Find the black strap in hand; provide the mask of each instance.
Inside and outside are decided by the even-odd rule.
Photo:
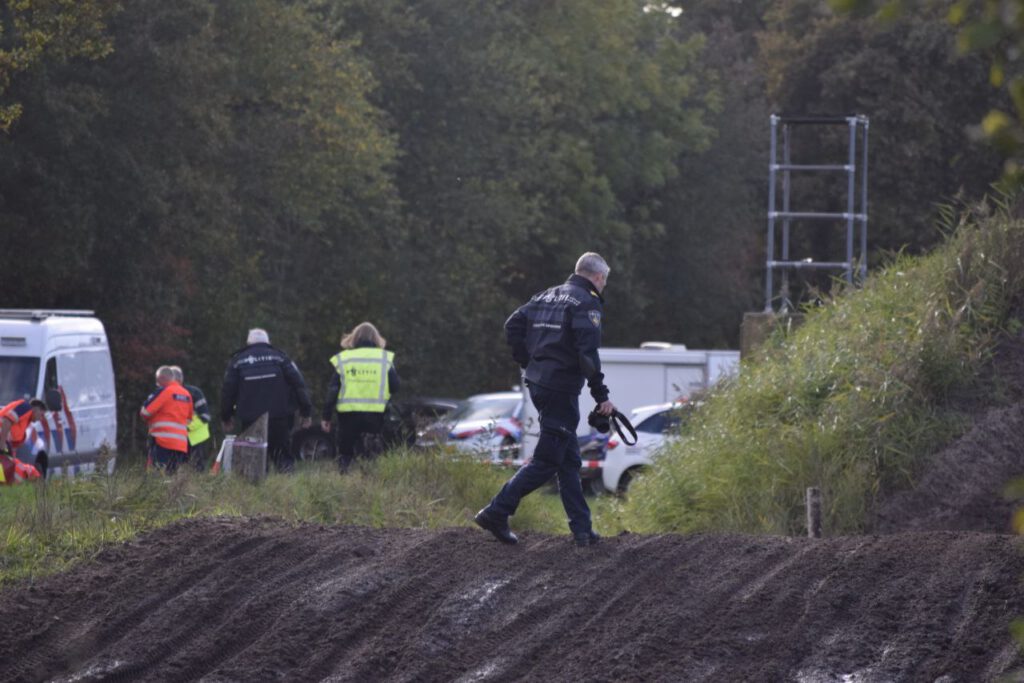
[[[612,425],[624,443],[628,446],[636,445],[638,441],[638,435],[636,430],[627,417],[615,409],[610,417]],[[632,442],[627,438],[622,429],[623,425],[632,437]]]

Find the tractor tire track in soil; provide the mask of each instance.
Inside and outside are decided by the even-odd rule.
[[[421,530],[291,525],[272,519],[216,519],[185,520],[109,550],[68,572],[0,592],[0,637],[7,651],[0,681],[263,681],[267,680],[394,681],[623,681],[928,681],[995,681],[1024,667],[1008,625],[1024,612],[1024,540],[1012,535],[969,532],[920,532],[817,540],[739,535],[620,535],[592,548],[576,549],[565,538],[526,533],[520,546],[509,548],[476,529]]]

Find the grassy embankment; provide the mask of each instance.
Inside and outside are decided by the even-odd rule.
[[[874,274],[863,289],[840,295],[807,312],[805,324],[790,333],[778,331],[755,360],[744,361],[740,375],[713,396],[689,430],[690,437],[664,456],[655,470],[635,482],[625,520],[634,531],[720,530],[793,534],[804,533],[804,488],[822,487],[826,529],[830,534],[860,531],[878,494],[911,484],[927,457],[966,429],[968,402],[999,403],[999,381],[985,367],[1002,335],[1019,333],[1024,277],[1024,222],[1005,206],[946,216],[950,235],[944,245],[925,257],[898,256],[884,271]]]
[[[272,475],[257,486],[233,476],[215,476],[185,471],[171,477],[148,475],[136,469],[74,481],[54,480],[0,490],[0,585],[17,579],[42,576],[63,569],[98,552],[104,544],[123,541],[138,534],[182,518],[218,515],[246,516],[271,515],[292,522],[436,528],[471,524],[471,516],[490,499],[509,475],[509,470],[498,470],[474,460],[438,451],[395,451],[342,476],[328,463],[302,464],[292,476]],[[525,500],[513,521],[514,528],[568,534],[558,497],[539,492]],[[618,502],[606,499],[595,502],[597,528],[611,532],[622,528],[616,518]]]

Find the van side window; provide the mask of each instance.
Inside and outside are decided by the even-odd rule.
[[[58,389],[56,358],[51,357],[46,361],[44,380],[44,392]]]
[[[73,408],[114,402],[114,385],[107,354],[102,351],[78,351],[59,355],[57,359],[59,381],[67,397],[69,408]]]

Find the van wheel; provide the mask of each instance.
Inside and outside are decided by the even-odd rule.
[[[40,452],[37,456],[34,465],[39,472],[42,479],[46,478],[48,466],[48,458],[46,452]]]

